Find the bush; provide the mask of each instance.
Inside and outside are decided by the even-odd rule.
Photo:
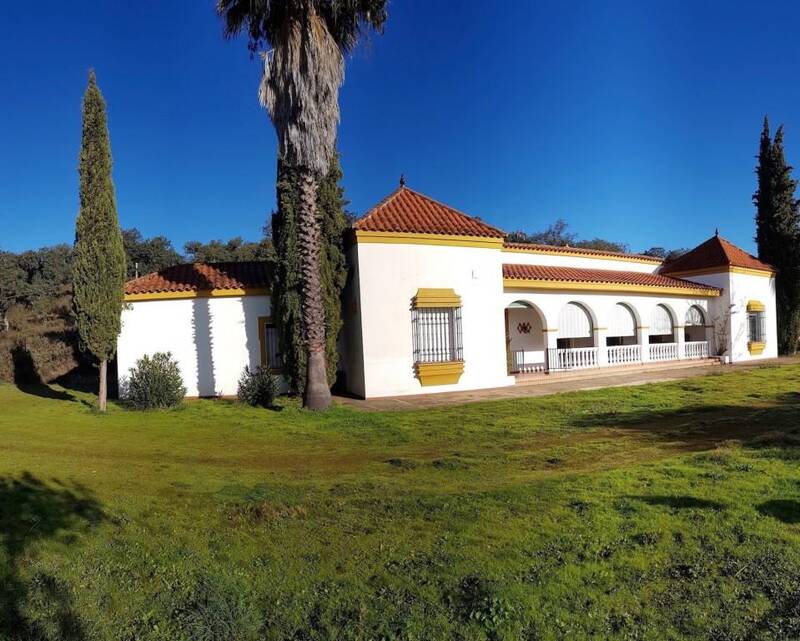
[[[252,371],[246,366],[240,378],[238,388],[238,397],[240,401],[251,406],[269,408],[273,407],[275,398],[278,393],[278,380],[276,376],[270,372],[268,368],[258,367]]]
[[[164,353],[158,352],[151,357],[146,355],[137,361],[136,366],[129,369],[129,377],[123,381],[121,392],[121,398],[134,408],[141,409],[169,408],[178,406],[182,401],[186,392],[177,362],[173,359],[171,353]]]

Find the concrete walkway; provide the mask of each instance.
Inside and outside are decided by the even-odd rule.
[[[767,365],[787,365],[800,363],[800,357],[795,356],[733,365],[723,365],[709,362],[697,365],[675,364],[668,366],[651,366],[632,369],[587,373],[579,375],[552,375],[535,380],[505,387],[476,390],[378,398],[365,400],[345,397],[335,397],[335,403],[369,411],[408,410],[442,407],[482,401],[544,396],[564,392],[636,385],[659,382],[665,382],[751,369]]]

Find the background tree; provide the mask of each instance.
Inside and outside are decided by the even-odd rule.
[[[569,231],[569,225],[564,219],[560,218],[543,230],[530,233],[520,230],[509,233],[507,239],[512,242],[540,244],[555,246],[565,246],[623,253],[628,251],[628,245],[599,238],[584,240],[579,240],[577,234]]]
[[[753,198],[756,209],[756,241],[758,248],[759,259],[777,268],[776,281],[776,296],[779,352],[784,353],[795,353],[800,335],[800,217],[798,201],[795,197],[797,181],[791,177],[792,167],[786,163],[783,145],[783,126],[779,127],[771,141],[768,120],[765,116],[760,139],[758,162],[756,170],[758,186]]]
[[[660,258],[665,261],[674,260],[684,254],[689,250],[685,248],[669,249],[658,246],[643,250],[642,255]]]
[[[145,239],[137,228],[132,228],[121,231],[126,258],[126,278],[133,279],[137,273],[141,275],[160,270],[183,262],[181,255],[174,249],[170,240],[163,236],[157,236]]]
[[[240,237],[236,237],[227,241],[219,240],[212,240],[207,243],[199,241],[189,241],[184,244],[184,251],[189,262],[237,262],[259,260],[268,260],[272,254],[271,240],[265,238],[258,242],[245,241]]]
[[[17,257],[14,253],[0,251],[0,331],[9,331],[9,325],[7,315],[11,307],[23,298],[26,290],[25,284],[24,271],[20,268]]]
[[[272,50],[264,56],[264,71],[259,92],[261,102],[266,108],[277,132],[279,160],[298,172],[300,191],[297,213],[297,250],[300,262],[302,337],[307,354],[307,372],[303,406],[313,409],[328,408],[331,402],[330,390],[326,374],[325,308],[322,279],[322,240],[320,220],[316,209],[319,180],[327,174],[333,153],[339,117],[338,93],[344,78],[344,55],[354,48],[364,30],[381,29],[386,20],[386,0],[218,0],[217,13],[223,18],[225,35],[230,38],[242,32],[248,35],[251,54],[268,45]]]
[[[112,174],[112,161],[105,105],[92,70],[83,101],[83,126],[79,165],[80,210],[77,218],[73,265],[73,302],[81,345],[97,359],[100,365],[98,405],[101,411],[105,411],[107,394],[107,362],[114,356],[120,328],[126,268],[122,235],[119,227]]]
[[[273,262],[272,311],[278,329],[285,374],[291,390],[295,393],[303,394],[306,379],[307,354],[302,339],[302,324],[300,278],[300,262],[297,246],[297,217],[300,195],[300,178],[296,170],[279,162],[277,188],[278,209],[272,216],[270,229],[277,240]],[[342,326],[341,295],[347,276],[343,239],[348,223],[344,191],[340,184],[342,174],[338,154],[335,154],[329,170],[319,187],[317,205],[321,220],[322,248],[320,266],[325,312],[325,325],[327,381],[335,381],[338,363],[337,339]]]

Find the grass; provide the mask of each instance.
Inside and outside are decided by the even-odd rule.
[[[343,407],[324,414],[308,414],[289,401],[278,411],[255,410],[224,401],[192,401],[180,410],[140,413],[113,407],[105,417],[92,412],[90,395],[54,387],[0,386],[0,639],[316,640],[787,639],[800,637],[800,365],[736,372],[673,383],[593,391],[414,412],[363,412]]]

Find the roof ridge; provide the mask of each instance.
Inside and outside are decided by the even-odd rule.
[[[368,220],[377,210],[384,206],[405,189],[412,191],[404,185],[401,185],[393,190],[393,191],[372,207],[361,217],[352,222],[353,227],[360,222]]]
[[[610,256],[634,257],[648,260],[649,261],[662,263],[665,261],[658,257],[640,253],[628,252],[620,252],[609,250],[603,250],[594,248],[580,247],[569,245],[556,245],[545,243],[535,243],[520,241],[505,241],[503,245],[507,246],[516,245],[528,247],[549,248],[559,250],[568,250]]]
[[[450,210],[456,213],[476,221],[502,234],[504,238],[508,234],[503,230],[487,223],[480,218],[476,216],[468,214],[450,205],[444,203],[409,187],[407,185],[403,185],[400,189],[404,189],[416,195],[440,206]]]
[[[464,212],[405,185],[401,185],[371,208],[351,225],[357,231],[390,231],[398,232],[403,230],[410,231],[414,228],[415,233],[451,234],[481,237],[492,237],[503,238],[507,235],[505,231],[487,223],[479,217]],[[448,232],[448,226],[454,230]],[[425,227],[433,228],[426,231]]]

